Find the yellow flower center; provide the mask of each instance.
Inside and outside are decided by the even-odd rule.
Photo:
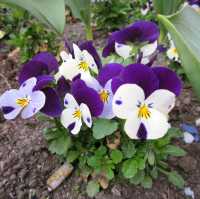
[[[89,64],[87,62],[83,61],[82,60],[79,64],[79,69],[81,69],[85,71],[88,71],[89,69]]]
[[[16,100],[16,103],[23,108],[25,108],[27,105],[28,107],[28,105],[30,101],[28,98],[20,98]]]
[[[77,109],[73,114],[73,117],[76,118],[81,119],[82,114],[80,110],[81,109]]]
[[[150,118],[151,114],[151,113],[146,105],[145,104],[141,106],[140,107],[138,113],[138,117],[141,118],[147,119]]]
[[[100,99],[105,103],[107,103],[109,98],[109,94],[110,96],[109,92],[103,89],[99,94],[100,95]]]

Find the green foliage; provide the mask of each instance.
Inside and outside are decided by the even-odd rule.
[[[114,164],[117,164],[121,162],[123,158],[123,155],[121,151],[117,149],[116,149],[112,151],[111,152],[110,156]]]
[[[55,30],[57,32],[61,34],[63,33],[65,24],[65,14],[64,16],[65,11],[64,0],[56,0],[58,1],[52,0],[25,0],[27,1],[21,0],[0,0],[0,3],[4,3],[16,6],[18,6],[29,11],[29,12],[37,18],[42,22],[47,25],[51,28]]]
[[[93,197],[99,192],[100,188],[99,184],[95,181],[90,181],[87,186],[86,191],[89,197]]]
[[[95,121],[93,125],[93,135],[95,139],[101,139],[109,135],[110,135],[116,131],[118,127],[118,123],[114,121],[106,119],[99,119]]]
[[[182,149],[179,147],[172,145],[167,145],[162,152],[167,154],[170,155],[179,157],[180,156],[185,156],[186,154],[186,152]]]
[[[134,159],[129,159],[123,162],[122,168],[122,172],[125,178],[132,178],[137,174],[138,168],[138,164],[137,160],[133,158]]]
[[[171,35],[173,41],[174,41],[180,57],[184,70],[194,89],[198,95],[199,97],[200,95],[200,84],[199,80],[200,68],[200,56],[199,58],[200,50],[200,15],[191,8],[187,6],[179,12],[171,16],[158,15],[159,20],[164,26]]]
[[[183,188],[185,183],[183,178],[181,178],[183,177],[179,175],[181,174],[179,174],[175,171],[173,171],[169,173],[168,176],[168,180],[173,184],[179,188],[181,188],[179,189]]]

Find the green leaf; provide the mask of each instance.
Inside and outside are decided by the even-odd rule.
[[[90,181],[87,186],[86,191],[89,197],[93,197],[99,192],[100,188],[99,184],[95,181]]]
[[[71,145],[71,138],[65,134],[63,134],[63,135],[57,138],[50,141],[49,144],[49,151],[50,149],[51,153],[55,153],[59,155],[66,155],[66,154],[68,150]]]
[[[72,150],[68,152],[67,155],[67,162],[70,163],[71,163],[77,159],[80,154],[78,151]]]
[[[168,176],[168,180],[173,184],[179,188],[180,188],[180,189],[184,187],[185,182],[181,175],[176,172],[177,171],[173,171],[169,173]]]
[[[129,140],[129,141],[122,144],[122,149],[124,157],[129,159],[130,158],[131,158],[135,155],[136,151],[135,146],[131,140]]]
[[[168,1],[164,0],[153,0],[153,4],[155,9],[157,13],[165,15],[169,15],[174,13],[177,12],[180,7],[180,5],[185,1],[183,0],[166,0]]]
[[[200,83],[199,79],[200,71],[200,33],[199,35],[200,29],[200,15],[190,7],[188,6],[187,6],[179,12],[171,16],[166,17],[168,16],[158,15],[158,20],[162,23],[169,32],[174,42],[179,54],[184,70],[194,89],[200,98]]]
[[[141,185],[145,188],[146,188],[150,189],[152,186],[152,182],[153,184],[152,179],[152,178],[148,176],[145,176],[142,182],[141,181]]]
[[[114,121],[105,119],[99,119],[95,121],[93,127],[93,137],[96,139],[101,139],[109,135],[110,135],[115,132],[118,128],[118,123]]]
[[[149,151],[148,156],[148,161],[151,166],[154,165],[155,161],[155,155],[153,151]]]
[[[110,156],[114,164],[117,164],[121,162],[123,158],[122,152],[120,150],[116,149],[114,150],[112,150]]]
[[[162,152],[167,154],[170,155],[179,157],[180,156],[185,156],[186,154],[186,152],[182,149],[179,147],[172,145],[168,145],[164,147]]]
[[[107,150],[107,148],[106,147],[102,145],[102,146],[99,147],[95,152],[95,156],[97,156],[101,157],[106,154]]]
[[[41,21],[58,32],[62,34],[64,32],[65,20],[65,5],[64,0],[18,0],[0,0],[0,3],[5,3],[18,6],[29,11],[29,12]]]
[[[93,157],[89,157],[87,160],[88,165],[94,168],[99,168],[102,162],[100,157],[96,156],[91,156]]]
[[[129,182],[135,185],[139,185],[142,181],[143,182],[145,175],[144,171],[138,171],[136,175],[128,181],[131,181]]]
[[[114,177],[114,173],[111,167],[110,166],[106,166],[103,170],[104,174],[105,172],[106,177],[108,180],[112,180]]]
[[[158,177],[158,171],[156,167],[154,167],[150,172],[151,175],[153,179],[157,179]]]
[[[138,168],[137,161],[134,159],[130,159],[125,161],[124,160],[122,167],[122,172],[125,178],[133,178],[136,174],[138,170]]]

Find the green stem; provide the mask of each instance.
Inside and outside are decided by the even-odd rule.
[[[86,35],[86,39],[89,40],[93,40],[93,33],[91,25],[86,25],[88,26],[85,26]]]

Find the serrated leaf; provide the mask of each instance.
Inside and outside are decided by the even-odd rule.
[[[170,155],[179,157],[187,155],[186,154],[186,152],[182,149],[179,147],[172,145],[168,145],[164,147],[162,152],[167,154]]]
[[[114,121],[105,119],[99,119],[95,121],[93,127],[93,137],[96,139],[101,139],[109,135],[110,135],[115,132],[118,128],[118,123]]]
[[[152,179],[152,178],[148,176],[145,176],[142,182],[141,181],[141,185],[145,188],[146,188],[150,189],[152,186],[152,182],[153,184]]]
[[[49,144],[49,151],[50,149],[51,153],[55,153],[59,155],[66,155],[66,154],[68,150],[71,145],[71,138],[68,136],[64,134],[63,135],[57,138],[50,141]]]
[[[138,165],[136,164],[138,164],[136,160],[134,159],[130,159],[125,161],[124,160],[122,167],[122,172],[124,176],[124,177],[129,179],[134,177],[136,174],[138,170]]]
[[[169,173],[168,176],[168,180],[173,184],[179,188],[180,188],[180,189],[184,187],[185,182],[181,175],[176,172],[177,171],[173,171]]]
[[[99,192],[100,188],[99,184],[95,181],[90,181],[87,186],[86,191],[89,197],[93,197]]]
[[[123,158],[122,152],[120,150],[116,149],[114,150],[112,150],[110,156],[114,164],[117,164],[121,162]]]
[[[174,42],[178,52],[183,67],[186,74],[198,96],[200,97],[200,83],[199,79],[200,69],[200,33],[199,35],[200,29],[200,15],[189,6],[185,6],[181,11],[171,16],[168,16],[158,15],[159,20],[169,32]]]

